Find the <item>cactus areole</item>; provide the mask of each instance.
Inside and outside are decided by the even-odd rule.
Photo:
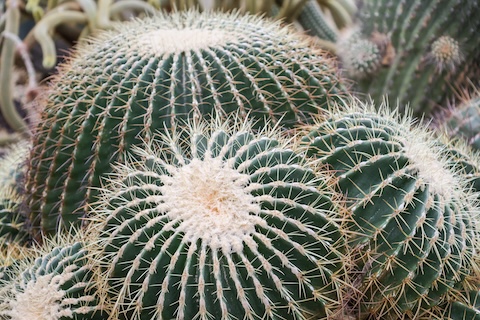
[[[173,124],[200,117],[224,116],[233,113],[243,116],[248,114],[258,120],[256,127],[262,127],[266,119],[290,127],[299,122],[309,122],[312,115],[329,106],[332,101],[339,102],[344,86],[340,83],[335,66],[322,52],[313,48],[311,43],[278,23],[265,21],[258,17],[219,13],[201,13],[191,11],[167,15],[160,14],[154,17],[120,24],[80,47],[69,62],[63,66],[49,93],[41,102],[45,105],[42,120],[38,126],[30,161],[31,165],[27,183],[28,192],[32,195],[29,202],[33,227],[46,233],[53,233],[60,227],[75,224],[85,215],[86,204],[94,200],[101,175],[110,171],[110,164],[121,158],[131,146],[150,139],[153,133],[170,129]]]

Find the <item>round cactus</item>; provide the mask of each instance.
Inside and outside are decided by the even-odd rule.
[[[0,237],[5,241],[13,241],[24,242],[28,240],[29,236],[25,226],[26,218],[22,213],[21,207],[24,200],[24,178],[26,167],[26,159],[28,155],[29,145],[26,141],[21,141],[8,149],[6,154],[0,160]]]
[[[339,42],[338,47],[338,54],[342,62],[342,66],[351,76],[361,78],[367,77],[373,73],[381,66],[383,55],[379,46],[371,40],[362,38],[362,36],[357,32],[355,32],[345,39]]]
[[[415,127],[409,117],[402,118],[386,111],[386,106],[378,113],[373,108],[359,106],[354,102],[351,110],[332,115],[329,119],[310,128],[310,132],[302,140],[306,147],[308,156],[313,157],[321,164],[329,166],[336,176],[337,187],[345,196],[349,211],[347,230],[351,233],[350,242],[356,252],[360,286],[363,296],[360,303],[363,314],[372,315],[381,319],[386,317],[399,318],[412,315],[422,309],[437,305],[452,288],[462,282],[475,266],[474,256],[477,252],[478,232],[476,227],[479,211],[459,176],[449,169],[448,161],[431,134],[419,127]]]
[[[432,61],[436,66],[437,70],[441,73],[444,70],[454,71],[456,67],[460,64],[462,60],[462,56],[461,52],[460,47],[457,41],[449,36],[441,36],[432,43],[429,54]]]
[[[8,277],[0,278],[0,315],[2,319],[21,320],[29,319],[48,320],[65,320],[69,319],[82,320],[95,320],[108,319],[99,303],[99,298],[94,287],[91,283],[94,273],[87,257],[87,251],[82,241],[70,244],[54,246],[48,245],[35,254],[36,258],[26,257],[11,266]]]
[[[151,145],[136,149],[138,162],[118,165],[116,173],[103,191],[102,200],[91,225],[100,231],[96,259],[102,266],[105,281],[119,319],[320,319],[341,310],[341,292],[345,279],[343,263],[344,238],[335,220],[337,204],[332,200],[333,196],[326,188],[324,177],[313,169],[273,131],[264,131],[255,135],[248,124],[236,127],[198,124],[182,131],[189,141],[178,137],[162,137],[169,142],[169,147],[163,151]]]
[[[110,171],[111,163],[120,159],[131,146],[150,139],[153,133],[170,129],[173,123],[184,123],[187,119],[231,114],[248,115],[257,119],[256,126],[262,128],[265,118],[289,127],[298,122],[309,122],[312,116],[330,105],[332,101],[338,101],[344,87],[337,75],[334,63],[305,39],[277,23],[265,21],[258,17],[221,13],[199,13],[190,11],[155,16],[151,18],[115,25],[113,30],[99,34],[97,38],[81,46],[61,71],[43,102],[44,111],[35,136],[27,184],[33,226],[45,233],[54,233],[59,227],[79,224],[79,219],[85,215],[87,204],[95,199],[101,176]]]

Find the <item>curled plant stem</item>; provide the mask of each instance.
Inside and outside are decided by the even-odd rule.
[[[130,9],[141,11],[145,11],[145,12],[150,14],[154,14],[156,10],[153,6],[147,3],[136,0],[125,0],[114,3],[111,7],[110,12],[110,16],[113,16],[125,10]]]
[[[15,50],[15,42],[11,39],[5,37],[0,58],[0,109],[3,116],[10,127],[18,132],[27,133],[28,127],[25,121],[18,113],[14,104],[13,94],[13,86],[12,79]],[[18,34],[20,19],[20,14],[17,2],[13,0],[11,0],[7,3],[6,20],[6,25],[4,33],[6,32],[14,34]]]
[[[10,39],[15,43],[17,50],[20,54],[24,63],[27,72],[28,78],[28,89],[33,90],[37,88],[38,84],[36,80],[35,70],[27,49],[19,37],[15,34],[5,31],[4,33],[4,37]]]
[[[67,3],[63,3],[53,9],[49,11],[48,12],[48,16],[57,12],[70,11],[81,11],[82,9],[77,2],[67,2]],[[34,34],[34,30],[35,28],[32,29],[23,40],[23,42],[26,46],[28,51],[32,48],[36,41]]]
[[[0,147],[4,147],[8,145],[16,142],[21,140],[22,138],[22,134],[16,133],[11,134],[5,133],[0,133]]]
[[[110,8],[112,5],[113,1],[111,0],[98,0],[97,14],[96,19],[96,27],[100,29],[107,29],[109,28],[111,23],[110,18]]]
[[[95,30],[97,27],[97,17],[98,13],[97,6],[94,0],[76,0],[79,4],[87,18],[88,24],[91,30]]]
[[[304,5],[306,4],[307,0],[285,0],[282,4],[280,11],[278,14],[277,19],[283,19],[287,21],[288,22],[290,22],[296,19],[296,18],[300,13]]]
[[[56,53],[55,44],[53,40],[50,35],[50,31],[58,25],[62,23],[69,22],[86,23],[88,19],[86,15],[82,12],[68,11],[60,11],[53,14],[47,14],[35,27],[33,31],[34,32],[34,36],[39,43],[42,49],[44,58],[42,63],[45,68],[51,68],[55,66],[56,62]]]

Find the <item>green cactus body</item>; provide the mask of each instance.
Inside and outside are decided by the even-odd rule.
[[[457,107],[451,109],[443,121],[445,130],[451,138],[459,138],[464,139],[471,148],[476,150],[480,150],[480,96],[477,96],[465,101]]]
[[[160,16],[116,25],[115,30],[103,33],[89,44],[81,47],[68,64],[64,66],[44,103],[43,117],[35,135],[26,190],[32,195],[29,201],[33,226],[47,233],[53,233],[59,227],[78,223],[85,213],[85,205],[95,199],[101,175],[110,171],[110,164],[121,158],[131,146],[150,139],[153,133],[171,128],[173,123],[181,123],[193,118],[238,114],[239,118],[248,114],[258,120],[255,126],[262,128],[266,118],[291,128],[296,122],[309,122],[312,116],[339,99],[343,88],[332,62],[321,52],[310,47],[308,42],[277,23],[265,21],[258,17],[218,13],[200,14],[192,11]]]
[[[368,93],[375,101],[382,101],[384,95],[388,94],[391,106],[410,104],[417,107],[413,110],[417,114],[430,114],[433,108],[443,104],[455,97],[455,90],[464,85],[468,85],[471,80],[477,81],[480,57],[479,44],[480,20],[477,15],[480,8],[478,1],[462,0],[434,0],[430,1],[414,0],[398,0],[377,1],[365,1],[360,13],[360,17],[363,37],[376,43],[383,54],[382,67],[368,77],[360,78],[356,88],[359,92]]]
[[[439,146],[443,151],[446,157],[449,168],[457,173],[461,177],[467,188],[469,188],[476,193],[480,192],[480,156],[478,151],[473,150],[462,140],[452,140],[442,134],[439,138]]]
[[[189,141],[173,138],[164,153],[149,146],[138,150],[140,163],[121,165],[104,191],[94,226],[100,230],[99,251],[97,259],[103,267],[103,277],[108,285],[119,319],[322,319],[336,312],[341,306],[340,283],[344,281],[343,262],[344,239],[335,220],[336,214],[331,192],[325,191],[323,178],[306,164],[302,157],[289,148],[285,141],[266,131],[257,135],[247,126],[236,128],[212,125],[211,127],[195,126],[187,132]]]
[[[446,319],[451,320],[480,320],[480,294],[477,288],[473,290],[463,290],[452,293],[447,302],[423,313],[418,316],[418,320],[442,320]]]
[[[318,0],[308,0],[305,4],[302,10],[299,15],[298,20],[300,24],[305,30],[309,34],[332,42],[336,42],[337,38],[337,30],[332,28],[328,23],[326,17],[317,1]]]
[[[75,319],[96,320],[107,319],[105,313],[100,310],[98,297],[96,291],[91,282],[94,274],[88,262],[87,251],[82,242],[77,242],[70,245],[53,247],[34,260],[30,258],[19,261],[17,265],[13,265],[16,271],[14,276],[10,275],[7,279],[0,280],[2,287],[0,294],[0,314],[4,319],[19,320],[31,319],[42,320],[60,320]]]
[[[25,216],[21,213],[21,207],[24,200],[23,191],[24,193],[24,182],[26,167],[26,159],[28,155],[29,147],[28,143],[22,141],[9,148],[5,156],[0,159],[0,238],[7,242],[11,241],[24,242],[29,239],[28,231],[25,226],[26,220]]]
[[[453,320],[480,320],[480,291],[469,291],[465,296],[463,301],[455,301],[450,303],[450,307],[445,309],[448,310],[447,318]]]
[[[384,111],[377,113],[373,107],[363,110],[357,106],[347,112],[337,114],[315,126],[302,140],[307,149],[307,154],[335,172],[338,190],[345,195],[350,212],[347,230],[352,233],[350,243],[357,254],[360,287],[364,295],[359,301],[364,314],[382,318],[400,318],[406,315],[414,315],[418,310],[436,305],[444,299],[445,294],[466,277],[474,263],[473,256],[478,253],[475,248],[478,235],[475,227],[478,211],[470,197],[466,194],[458,176],[448,169],[448,164],[428,133],[412,126],[408,117],[401,119]]]

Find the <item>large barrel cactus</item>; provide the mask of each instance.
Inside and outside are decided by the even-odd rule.
[[[249,114],[257,119],[256,127],[262,127],[266,118],[290,128],[297,122],[309,122],[313,114],[319,113],[333,101],[339,102],[339,96],[343,89],[333,63],[325,55],[289,29],[257,17],[218,13],[200,13],[188,11],[115,25],[113,30],[101,34],[94,40],[81,46],[61,71],[43,102],[44,112],[35,136],[26,188],[30,196],[31,220],[38,238],[38,232],[53,233],[59,227],[75,224],[85,215],[87,203],[94,200],[101,176],[110,171],[111,163],[121,158],[131,146],[150,139],[156,131],[168,130],[172,124],[194,118],[228,115],[234,113],[241,117]]]
[[[107,319],[106,313],[102,309],[97,291],[92,282],[94,275],[94,271],[87,255],[88,251],[82,241],[53,246],[49,244],[31,256],[26,256],[12,265],[8,271],[8,277],[0,277],[0,315],[2,319],[21,320],[29,319],[46,320],[98,320]]]
[[[345,240],[336,222],[337,207],[321,173],[309,167],[304,158],[289,147],[286,141],[269,131],[254,134],[249,126],[231,127],[224,125],[196,125],[182,132],[188,136],[188,141],[177,136],[170,139],[169,147],[163,151],[150,145],[135,149],[139,162],[119,165],[109,184],[105,186],[97,213],[90,225],[100,232],[96,260],[100,263],[114,309],[120,319],[321,319],[341,312],[342,289],[345,285],[344,262]]]
[[[470,194],[458,175],[450,168],[448,160],[431,134],[419,127],[415,127],[409,117],[400,117],[385,111],[375,112],[373,108],[362,109],[358,106],[346,112],[340,112],[310,128],[310,132],[303,139],[308,155],[335,172],[337,188],[345,195],[349,211],[347,229],[351,233],[350,242],[356,255],[358,277],[356,281],[362,295],[356,303],[361,306],[361,315],[382,319],[394,319],[413,316],[419,312],[443,302],[447,293],[458,285],[478,267],[474,257],[478,254],[478,236],[477,224],[479,209],[475,206],[474,195]]]

